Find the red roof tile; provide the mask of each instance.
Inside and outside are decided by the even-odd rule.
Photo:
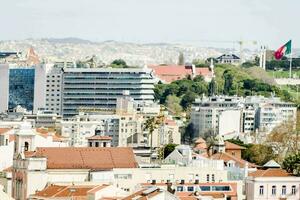
[[[189,75],[192,75],[192,68],[188,66],[189,67],[182,65],[149,65],[148,67],[153,70],[155,75],[160,79],[168,83],[185,78]],[[195,76],[199,75],[206,76],[210,75],[211,73],[209,69],[210,68],[195,68],[196,71]]]
[[[86,138],[89,140],[112,140],[112,138],[108,136],[105,136],[95,135],[91,137]]]
[[[276,168],[268,168],[270,169],[262,170],[258,170],[249,174],[249,176],[256,177],[286,177],[293,176],[293,175],[286,172],[285,170]]]
[[[10,129],[11,131],[11,128],[0,128],[0,135],[7,133]]]
[[[96,188],[101,187],[101,189],[107,187],[107,185],[98,186],[84,185],[77,185],[67,186],[55,185],[51,185],[49,186],[48,186],[41,191],[36,192],[33,196],[37,198],[55,198],[53,197],[59,198],[74,197],[71,199],[81,199],[79,198],[80,196],[83,200],[84,198],[81,197],[86,197],[89,192],[90,191]]]
[[[47,157],[47,169],[90,169],[99,170],[103,169],[124,168],[136,168],[137,166],[132,148],[118,147],[113,148],[113,147],[100,148],[100,147],[63,147],[47,147],[43,148],[37,148],[36,151],[31,153],[27,152],[28,155],[25,154],[26,157]]]
[[[245,166],[247,162],[249,167],[254,167],[252,168],[258,167],[258,166],[252,163],[250,163],[242,159],[240,159],[227,153],[221,152],[223,153],[218,152],[220,153],[213,154],[211,157],[212,159],[223,160],[227,163],[227,162],[231,160],[236,162],[238,166],[242,168],[245,167]]]
[[[246,148],[235,144],[228,141],[225,141],[225,149],[228,150],[241,150],[246,149]]]

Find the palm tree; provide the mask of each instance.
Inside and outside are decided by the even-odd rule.
[[[150,143],[150,147],[152,152],[153,143],[153,139],[152,138],[154,130],[156,129],[163,123],[164,119],[164,115],[162,115],[160,114],[159,116],[151,117],[148,119],[146,121],[144,125],[144,130],[148,130],[149,134],[148,132],[148,142],[150,137],[151,138]]]
[[[206,149],[208,157],[212,156],[211,155],[211,150],[214,145],[215,147],[215,138],[216,136],[213,130],[214,129],[211,129],[207,130],[204,134],[204,138],[203,138],[206,142],[207,149]]]

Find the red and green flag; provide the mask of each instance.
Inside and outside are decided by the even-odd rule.
[[[277,60],[283,59],[281,58],[286,55],[291,54],[291,46],[292,42],[290,39],[286,44],[282,46],[276,51],[275,51],[274,55]]]

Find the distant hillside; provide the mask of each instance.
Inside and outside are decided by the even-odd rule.
[[[37,54],[43,59],[50,61],[60,61],[64,60],[71,61],[75,61],[79,59],[85,59],[93,55],[97,56],[98,60],[102,60],[105,63],[110,63],[116,59],[123,59],[130,65],[142,66],[146,64],[172,64],[177,63],[178,59],[179,53],[183,52],[186,62],[192,62],[193,59],[205,59],[209,57],[214,57],[227,52],[232,52],[232,49],[223,49],[207,47],[201,47],[185,44],[152,43],[142,44],[138,43],[120,42],[110,40],[102,42],[97,42],[76,38],[69,37],[71,38],[51,38],[35,39],[0,41],[0,51],[19,51],[26,52],[32,46]]]

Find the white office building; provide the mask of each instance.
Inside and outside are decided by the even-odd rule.
[[[63,77],[63,86],[62,109],[62,115],[65,117],[73,116],[77,114],[81,111],[89,112],[90,111],[96,111],[99,109],[112,109],[116,107],[116,99],[123,95],[124,90],[128,90],[131,97],[136,101],[142,103],[147,102],[152,103],[154,99],[154,80],[150,69],[144,68],[71,68],[64,68]]]

